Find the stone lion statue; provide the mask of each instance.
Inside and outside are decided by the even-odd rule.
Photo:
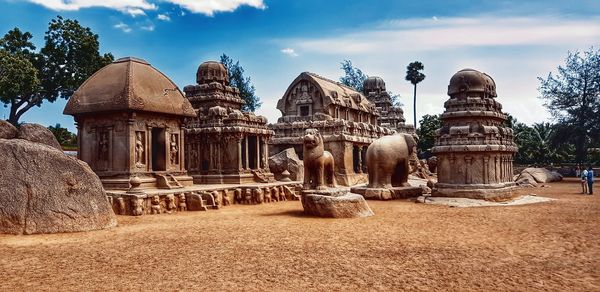
[[[334,160],[332,154],[329,152],[324,150],[324,145],[322,136],[317,129],[307,129],[303,138],[304,174],[304,189],[313,189],[322,190],[328,187],[335,187],[334,166]]]
[[[385,136],[376,140],[368,147],[366,155],[366,160],[368,171],[369,188],[386,188],[408,186],[409,164],[409,160],[411,156],[416,148],[416,142],[412,135],[408,134],[394,134],[396,135]]]

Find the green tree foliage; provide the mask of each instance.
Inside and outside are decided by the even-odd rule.
[[[360,92],[363,92],[363,87],[364,81],[369,77],[363,73],[361,69],[354,67],[350,60],[344,60],[341,64],[341,68],[344,72],[344,76],[340,77],[340,82],[345,85],[353,88]]]
[[[432,156],[431,149],[435,143],[435,131],[441,128],[442,125],[441,120],[439,115],[433,115],[425,114],[419,122],[420,125],[416,132],[419,137],[419,142],[418,140],[417,147],[420,151],[419,155],[421,159],[426,159]]]
[[[245,77],[244,74],[245,71],[238,61],[233,61],[230,57],[223,53],[220,58],[221,63],[227,68],[228,72],[230,85],[238,88],[240,92],[240,96],[245,102],[242,108],[243,111],[248,112],[253,112],[258,109],[259,109],[262,104],[259,97],[255,93],[255,88],[251,81],[251,77]]]
[[[77,135],[73,133],[71,133],[68,129],[61,127],[60,123],[55,125],[56,126],[49,126],[48,128],[54,135],[58,141],[60,145],[64,147],[65,148],[73,148],[77,147]]]
[[[81,26],[77,20],[63,19],[60,15],[49,23],[48,30],[45,34],[45,46],[37,53],[36,48],[30,41],[33,36],[28,32],[22,32],[17,28],[10,30],[0,40],[0,71],[2,75],[0,79],[0,100],[6,107],[10,107],[9,122],[17,126],[22,115],[35,106],[41,106],[44,101],[53,102],[58,98],[68,99],[84,80],[100,68],[110,63],[114,59],[111,53],[100,55],[98,37],[89,28]]]
[[[416,118],[417,114],[416,109],[416,98],[417,84],[424,80],[426,76],[420,71],[424,70],[424,66],[420,61],[411,62],[407,67],[406,75],[405,79],[413,84],[414,88],[413,99],[413,110],[414,114],[413,123],[417,127]]]
[[[555,145],[571,144],[575,146],[576,162],[586,162],[589,148],[600,143],[600,51],[593,48],[582,53],[578,52],[569,52],[564,66],[559,66],[556,73],[550,73],[546,79],[539,77],[540,85],[538,89],[546,107],[558,123],[553,141]]]
[[[531,127],[518,121],[510,115],[506,125],[513,129],[514,133],[514,140],[518,147],[518,152],[515,157],[515,163],[525,165],[527,164],[548,165],[555,163],[571,162],[574,158],[575,149],[573,144],[565,143],[555,144],[558,139],[560,124],[540,123],[533,124]]]

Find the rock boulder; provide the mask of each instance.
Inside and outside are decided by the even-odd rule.
[[[12,139],[17,137],[18,133],[18,129],[8,122],[4,120],[0,120],[0,139]]]
[[[50,130],[43,126],[38,124],[24,124],[20,126],[18,136],[19,139],[23,139],[32,142],[44,144],[55,148],[62,151],[62,149],[59,143],[55,137]]]
[[[303,161],[299,159],[294,148],[289,148],[285,150],[274,155],[269,158],[269,168],[271,172],[275,175],[275,180],[280,180],[283,178],[282,173],[287,170],[290,173],[289,178],[293,181],[302,181],[304,178],[304,168]]]
[[[117,226],[116,218],[105,194],[99,179],[86,163],[71,157],[66,156],[63,152],[53,148],[19,139],[8,140],[0,138],[0,164],[3,168],[0,172],[0,233],[23,234],[73,232],[102,229]]]
[[[301,199],[305,214],[319,217],[338,218],[347,218],[368,217],[374,215],[363,196],[349,192],[345,192],[341,194],[325,195],[317,193],[303,193],[302,198]]]
[[[522,178],[530,178],[527,176],[531,176],[537,183],[544,183],[561,181],[563,176],[558,173],[544,168],[526,168],[520,174],[516,181],[518,181]]]

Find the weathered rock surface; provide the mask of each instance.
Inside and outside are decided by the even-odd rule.
[[[109,204],[99,179],[86,163],[65,155],[61,151],[42,145],[18,139],[8,140],[0,139],[0,164],[3,168],[0,172],[0,233],[24,234],[74,232],[102,229],[117,226],[116,218]]]
[[[8,122],[4,120],[0,120],[0,139],[12,139],[17,137],[18,133],[18,129]]]
[[[537,183],[545,183],[552,182],[561,181],[563,177],[558,172],[550,171],[544,168],[525,168],[517,178],[517,182],[522,179],[529,179],[529,177],[533,178]]]
[[[306,193],[302,194],[302,202],[305,214],[319,217],[340,218],[347,218],[368,217],[374,215],[363,196],[353,193],[347,192],[340,195],[336,194],[332,195],[326,195]]]
[[[287,170],[290,173],[289,178],[293,181],[300,181],[304,179],[304,167],[303,162],[298,156],[293,148],[289,148],[270,157],[269,158],[269,168],[272,173],[274,173],[276,180],[280,180],[283,178],[282,173]]]
[[[32,142],[44,144],[55,148],[59,150],[63,150],[55,137],[50,130],[43,126],[38,124],[24,124],[20,126],[18,136],[19,139],[23,139]]]
[[[527,173],[521,173],[515,180],[516,184],[522,187],[537,187],[538,185],[535,179],[531,174]]]

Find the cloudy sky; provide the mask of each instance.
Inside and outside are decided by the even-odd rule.
[[[344,0],[299,0],[295,1],[265,0],[0,0],[0,33],[4,33],[15,26],[34,34],[34,43],[41,47],[48,22],[57,15],[78,20],[100,35],[101,52],[112,52],[115,57],[132,56],[143,58],[170,77],[181,87],[194,83],[197,66],[204,61],[217,60],[222,53],[238,59],[255,85],[264,106],[257,112],[273,122],[281,115],[275,108],[277,99],[281,97],[292,80],[303,71],[310,71],[336,80],[341,76],[340,63],[347,58],[367,74],[384,78],[389,90],[400,94],[407,120],[412,122],[412,85],[404,80],[406,64],[416,60],[424,62],[426,78],[418,87],[417,116],[442,113],[449,78],[461,68],[473,68],[486,72],[496,80],[499,98],[506,111],[527,124],[551,119],[538,97],[538,76],[545,76],[563,63],[568,51],[584,50],[600,46],[600,0],[551,1],[472,0],[436,1],[431,0],[409,1],[381,0],[366,1]],[[65,100],[30,110],[21,120],[49,125],[60,123],[74,130],[72,117],[62,115]],[[1,108],[0,115],[6,117],[9,109]]]

